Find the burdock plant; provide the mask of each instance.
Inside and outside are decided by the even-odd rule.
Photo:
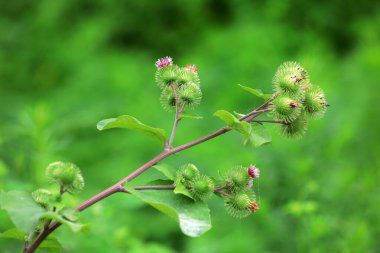
[[[32,194],[18,191],[0,192],[0,207],[6,211],[16,226],[1,234],[2,237],[16,238],[24,241],[24,253],[32,253],[39,247],[47,252],[56,252],[60,246],[56,238],[48,235],[62,225],[67,225],[74,231],[86,230],[87,226],[79,222],[79,213],[100,201],[116,193],[133,195],[164,213],[177,220],[183,233],[189,236],[200,236],[211,228],[210,218],[207,200],[214,195],[219,196],[225,206],[227,213],[236,218],[242,218],[257,212],[260,207],[254,189],[261,171],[253,164],[245,166],[238,165],[228,170],[223,169],[219,178],[213,178],[205,174],[208,170],[217,168],[204,168],[200,171],[196,165],[184,161],[184,164],[177,169],[161,162],[167,157],[234,130],[242,135],[244,145],[258,147],[271,141],[271,137],[264,125],[272,123],[278,126],[281,134],[290,138],[300,138],[306,133],[308,121],[323,117],[328,105],[323,90],[319,87],[312,85],[307,71],[296,62],[284,62],[276,72],[273,79],[273,94],[265,94],[259,90],[240,85],[243,89],[264,100],[262,105],[244,114],[231,113],[225,110],[217,110],[213,115],[224,121],[225,126],[207,135],[180,145],[174,145],[174,139],[180,122],[184,119],[199,119],[199,116],[191,116],[188,112],[200,105],[202,98],[201,85],[197,67],[193,65],[181,66],[175,65],[171,57],[165,57],[156,61],[156,82],[161,91],[160,102],[164,109],[174,114],[173,127],[169,136],[163,129],[148,126],[131,116],[125,115],[100,121],[96,126],[100,131],[116,128],[121,128],[135,130],[161,143],[163,151],[137,169],[106,189],[73,208],[66,207],[64,199],[68,194],[76,194],[84,188],[84,180],[80,170],[75,164],[64,162],[55,162],[48,165],[46,170],[47,182],[55,185],[55,190],[37,189]],[[136,185],[134,180],[150,168],[160,172],[162,176],[143,185]],[[258,118],[266,115],[272,119]]]

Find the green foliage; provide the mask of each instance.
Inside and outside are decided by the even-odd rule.
[[[265,100],[270,99],[272,96],[272,94],[265,94],[259,89],[255,89],[245,86],[238,84],[238,86],[242,88],[244,90],[256,96]]]
[[[58,253],[62,252],[62,247],[60,243],[56,237],[52,235],[50,235],[43,241],[39,247],[40,251],[44,252],[53,253]]]
[[[240,121],[232,114],[227,111],[223,110],[218,110],[213,114],[225,122],[229,128],[233,129],[240,133],[243,139],[244,145],[258,147],[264,144],[271,142],[271,136],[270,134],[263,125],[254,123],[250,125],[248,122]]]
[[[238,119],[232,114],[227,111],[223,110],[219,110],[215,112],[214,115],[222,120],[226,123],[228,127],[232,128],[236,125],[239,125],[240,123]]]
[[[12,228],[0,233],[0,238],[10,238],[19,240],[24,241],[26,238],[26,233],[16,228]]]
[[[7,212],[12,221],[16,227],[25,233],[29,233],[36,225],[40,218],[46,211],[38,205],[32,198],[30,194],[26,193],[27,192],[13,190],[8,192],[0,192],[0,207]]]
[[[73,216],[72,212],[70,216],[67,215],[67,212],[62,212],[62,214],[59,214],[55,212],[46,212],[40,216],[42,217],[40,218],[45,218],[60,222],[61,223],[68,226],[73,232],[81,232],[79,231],[85,232],[89,230],[89,225],[87,224],[82,224],[77,222],[78,218],[78,215]],[[70,219],[71,217],[71,221]]]
[[[135,130],[163,143],[167,140],[165,130],[148,126],[142,123],[135,118],[131,116],[127,115],[123,115],[116,118],[106,119],[99,122],[98,122],[97,126],[98,130],[103,130],[115,128],[125,128]]]
[[[272,140],[271,134],[270,133],[264,125],[259,123],[252,123],[251,125],[252,129],[251,134],[251,143],[252,143],[254,147],[259,147],[265,144],[267,144],[271,142]]]
[[[141,191],[137,191],[128,188],[128,190],[135,196],[172,218],[178,221],[180,227],[183,233],[189,236],[194,237],[200,236],[211,228],[211,224],[209,210],[207,204],[200,202],[195,202],[191,199],[187,197],[182,195],[174,194],[170,191],[157,191],[151,190]]]
[[[245,252],[253,247],[258,252],[377,252],[380,233],[380,191],[378,185],[379,144],[378,137],[380,108],[372,103],[379,100],[379,49],[380,2],[371,0],[355,1],[238,1],[122,1],[3,1],[1,5],[0,96],[3,105],[0,109],[0,159],[5,166],[0,168],[0,190],[24,189],[30,192],[44,186],[43,170],[50,161],[66,159],[81,164],[86,180],[86,192],[79,196],[67,196],[70,203],[78,203],[102,189],[155,155],[159,149],[137,135],[129,135],[126,140],[116,133],[96,134],[93,123],[103,115],[118,115],[133,111],[162,126],[171,127],[172,117],[160,113],[156,87],[152,85],[154,70],[150,60],[166,52],[181,60],[180,64],[194,61],[200,66],[204,101],[196,113],[205,116],[203,121],[190,121],[180,126],[187,133],[176,135],[179,144],[203,135],[219,126],[209,115],[221,106],[230,111],[246,112],[256,100],[237,89],[235,83],[255,83],[255,87],[268,92],[270,78],[276,66],[286,59],[296,59],[310,72],[313,84],[322,86],[331,105],[323,121],[309,121],[310,134],[297,143],[280,138],[272,145],[257,150],[241,149],[241,144],[227,136],[172,157],[169,162],[177,165],[194,158],[199,167],[228,168],[236,161],[246,164],[253,162],[260,164],[268,177],[260,178],[261,209],[258,215],[238,222],[219,210],[220,203],[209,201],[213,213],[214,230],[195,240],[183,236],[175,225],[137,201],[122,201],[126,196],[115,196],[103,203],[98,203],[81,215],[87,220],[93,220],[94,231],[86,235],[76,234],[67,229],[59,230],[59,239],[69,252],[140,252],[169,253]],[[288,204],[315,202],[318,208],[313,212],[303,212],[298,216],[289,214]],[[0,250],[6,252],[22,252],[21,243],[14,240],[0,239]],[[2,209],[0,215],[0,232],[13,226]],[[210,175],[215,176],[218,170],[210,169]],[[219,158],[232,156],[233,160]],[[142,228],[140,223],[149,219]]]
[[[174,181],[175,179],[175,172],[174,168],[167,164],[163,164],[161,163],[154,166],[152,167],[154,168],[162,173],[169,179]]]

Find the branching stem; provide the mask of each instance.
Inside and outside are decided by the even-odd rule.
[[[180,110],[179,105],[179,100],[177,96],[176,91],[173,85],[170,85],[171,88],[175,97],[175,117],[172,130],[168,144],[168,147],[166,147],[167,151],[169,148],[169,150],[171,149],[175,134],[176,134],[176,130],[178,126],[178,124],[181,118],[180,119],[181,114],[184,109],[184,105]]]
[[[231,130],[229,127],[224,127],[212,133],[200,138],[182,145],[173,148],[167,149],[167,147],[159,154],[130,174],[115,184],[85,201],[75,208],[77,209],[75,210],[82,211],[105,198],[118,192],[124,192],[126,191],[123,184],[132,180],[148,169],[155,164],[169,156],[197,145],[214,138],[227,132]],[[47,229],[43,229],[36,238],[32,244],[25,249],[24,253],[33,253],[43,241],[50,234],[62,224],[58,222],[53,222]],[[239,119],[240,121],[251,122],[255,118],[261,114],[273,109],[270,107],[265,107],[275,98],[273,97],[268,100],[262,105],[246,115]],[[175,121],[173,126],[173,130],[169,142],[169,148],[171,146],[180,117],[180,110],[176,101],[176,112]],[[220,193],[224,193],[218,189],[217,189]]]
[[[252,122],[263,123],[269,123],[282,124],[286,124],[286,123],[285,121],[273,120],[252,120]]]

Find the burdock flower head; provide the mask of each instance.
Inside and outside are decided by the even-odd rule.
[[[167,56],[162,58],[161,58],[156,61],[155,66],[159,69],[164,67],[171,66],[173,63],[173,61],[171,57]]]
[[[196,65],[192,64],[188,65],[183,68],[186,69],[188,71],[192,72],[192,73],[197,75],[198,73],[198,71]]]
[[[260,170],[258,168],[251,164],[248,169],[248,173],[250,177],[254,178],[258,178],[260,175]]]

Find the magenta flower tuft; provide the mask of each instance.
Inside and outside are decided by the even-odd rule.
[[[188,65],[184,67],[185,69],[195,74],[198,74],[198,71],[196,65],[192,64],[190,65]]]
[[[171,57],[167,56],[162,58],[161,58],[156,61],[155,66],[160,69],[161,68],[165,67],[170,66],[173,64],[173,61]]]
[[[248,171],[247,171],[250,177],[255,178],[259,178],[260,174],[260,170],[258,168],[251,164],[248,169]]]

